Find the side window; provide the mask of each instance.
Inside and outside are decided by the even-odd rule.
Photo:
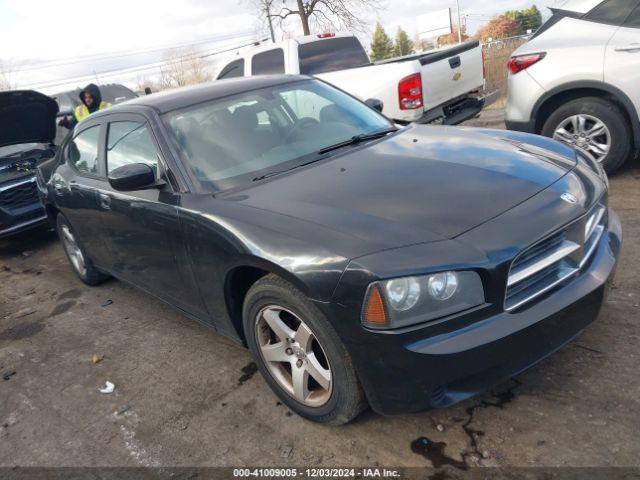
[[[244,59],[240,59],[232,62],[225,66],[217,78],[220,79],[227,78],[240,77],[244,76]]]
[[[640,6],[638,6],[634,11],[627,19],[627,20],[624,25],[625,27],[632,28],[640,29]]]
[[[158,155],[154,144],[147,128],[144,124],[137,122],[124,122],[113,122],[109,124],[107,144],[107,174],[111,173],[114,169],[128,164],[137,163],[143,163],[152,167],[157,175],[158,159]]]
[[[616,26],[620,26],[625,20],[630,13],[638,4],[638,0],[606,0],[590,11],[584,18],[587,20]]]
[[[280,74],[285,73],[284,56],[284,50],[280,48],[259,53],[253,56],[252,61],[252,75],[273,74]]]
[[[98,157],[98,147],[100,135],[100,126],[95,126],[83,131],[74,138],[67,146],[66,157],[70,164],[79,172],[91,174],[98,174],[99,170]]]

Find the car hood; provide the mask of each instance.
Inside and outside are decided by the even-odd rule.
[[[51,98],[38,92],[27,90],[0,92],[0,125],[4,126],[0,130],[0,147],[4,146],[31,143],[53,143],[56,133],[56,115],[58,111],[58,104]]]
[[[542,137],[513,132],[452,127],[432,127],[415,125],[375,143],[346,152],[331,159],[278,176],[245,190],[240,201],[250,206],[315,223],[356,237],[379,249],[453,238],[520,204],[563,177],[576,163],[575,152],[559,143]]]

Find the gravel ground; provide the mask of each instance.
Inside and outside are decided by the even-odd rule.
[[[611,179],[611,204],[621,216],[626,237],[615,286],[598,320],[572,343],[523,375],[482,396],[450,408],[406,416],[384,417],[367,411],[353,424],[339,428],[322,427],[296,417],[277,401],[255,369],[248,353],[228,340],[190,320],[155,299],[123,283],[112,280],[97,288],[86,287],[75,278],[54,235],[42,231],[0,243],[0,377],[0,445],[0,466],[200,466],[275,465],[370,466],[374,465],[463,468],[468,465],[549,466],[640,466],[640,385],[639,379],[640,309],[640,164],[636,163]],[[470,124],[501,127],[501,112],[490,111]],[[115,393],[107,396],[98,392],[108,379],[116,385]],[[430,447],[425,449],[422,438],[428,438]],[[93,354],[103,359],[97,363],[92,362]]]

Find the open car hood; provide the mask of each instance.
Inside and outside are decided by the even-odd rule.
[[[56,116],[58,112],[58,104],[51,98],[38,92],[29,90],[18,90],[12,91],[0,92],[0,147],[28,143],[52,143],[56,135]]]

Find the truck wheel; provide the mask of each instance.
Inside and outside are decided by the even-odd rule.
[[[74,270],[77,275],[85,284],[93,286],[103,282],[110,277],[96,269],[88,256],[76,239],[75,234],[69,223],[62,214],[58,214],[56,222],[58,236],[61,241],[66,255]]]
[[[367,405],[349,354],[334,329],[319,310],[294,286],[274,275],[267,275],[255,283],[246,295],[243,310],[244,331],[250,351],[262,375],[280,400],[300,416],[316,422],[338,425],[347,423],[356,417]]]
[[[618,169],[629,157],[632,151],[631,132],[627,119],[619,107],[613,103],[604,99],[596,97],[585,97],[570,101],[556,109],[545,122],[541,133],[574,147],[582,149],[591,154],[603,167],[607,173],[611,173]]]

